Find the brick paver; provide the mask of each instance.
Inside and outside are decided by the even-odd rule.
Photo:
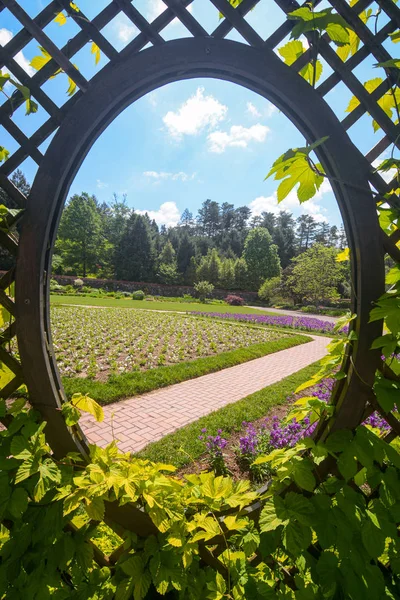
[[[80,422],[89,442],[104,446],[116,439],[121,452],[138,451],[148,444],[185,425],[228,404],[235,402],[298,371],[326,355],[326,347],[330,338],[311,335],[312,341],[214,373],[121,401],[104,407],[105,417],[103,423],[97,423],[90,414],[83,414]]]

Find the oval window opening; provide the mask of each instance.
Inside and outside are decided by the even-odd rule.
[[[50,289],[53,348],[67,396],[86,394],[105,406],[106,419],[97,425],[92,415],[84,415],[81,421],[89,441],[105,445],[114,439],[123,450],[136,452],[180,428],[250,396],[241,421],[225,427],[217,421],[196,439],[197,453],[207,449],[218,456],[223,449],[239,469],[245,453],[268,442],[273,448],[289,445],[310,432],[310,423],[289,428],[281,422],[287,409],[272,405],[254,412],[251,393],[275,394],[269,387],[322,357],[337,316],[350,305],[349,269],[336,262],[336,255],[348,245],[331,186],[323,181],[315,198],[300,205],[295,188],[280,204],[277,197],[278,182],[271,176],[265,181],[273,162],[294,143],[304,144],[302,136],[282,113],[271,103],[243,87],[221,80],[197,79],[167,85],[143,97],[121,113],[93,145],[70,188],[54,248]],[[317,397],[329,398],[332,381],[328,381],[314,391]],[[236,437],[229,437],[231,427],[242,429],[239,456],[235,454]],[[275,400],[278,406],[287,395],[283,385]],[[186,462],[185,454],[177,453],[177,464]],[[325,264],[326,277],[321,277],[321,264]],[[291,364],[298,355],[302,362]],[[307,353],[300,346],[309,343]]]

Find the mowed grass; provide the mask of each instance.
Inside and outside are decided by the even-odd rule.
[[[263,417],[274,407],[285,403],[288,396],[290,396],[301,383],[310,379],[320,368],[320,363],[315,363],[235,403],[226,406],[164,437],[159,441],[150,444],[136,455],[157,462],[172,464],[179,468],[199,458],[204,452],[204,443],[198,439],[202,429],[207,427],[207,435],[216,435],[219,428],[223,430],[223,437],[228,438],[230,434],[241,429],[243,421],[250,422]]]
[[[77,305],[105,307],[133,308],[160,311],[169,311],[186,312],[190,311],[203,312],[216,312],[248,314],[261,314],[259,310],[244,306],[233,306],[222,304],[187,303],[181,302],[142,301],[133,300],[128,298],[119,299],[111,298],[99,298],[79,296],[50,295],[51,304],[56,305]],[[263,311],[263,314],[278,314],[271,311],[267,313]]]

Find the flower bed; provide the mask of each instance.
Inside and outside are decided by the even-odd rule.
[[[248,348],[254,345],[281,340],[285,335],[272,330],[263,330],[252,327],[244,327],[233,322],[225,323],[212,322],[205,324],[192,316],[118,308],[98,308],[65,306],[61,307],[54,306],[50,309],[55,352],[61,374],[70,377],[78,375],[105,382],[110,375],[140,371],[147,371],[160,366],[183,363],[202,357],[214,356],[241,348]]]
[[[183,469],[184,473],[202,470],[206,467],[217,475],[230,474],[239,479],[250,479],[259,484],[269,479],[272,473],[268,463],[257,465],[252,464],[258,456],[268,454],[274,450],[291,448],[305,438],[312,436],[317,426],[317,421],[312,423],[309,415],[299,422],[294,419],[288,421],[287,416],[294,401],[305,395],[314,397],[325,402],[329,401],[335,381],[332,377],[326,379],[301,394],[288,397],[286,407],[281,407],[279,417],[276,413],[276,409],[271,410],[271,414],[251,423],[243,421],[241,430],[229,437],[224,437],[223,430],[219,429],[216,436],[207,434],[207,429],[203,429],[199,439],[204,442],[205,454],[195,463]],[[375,411],[365,420],[363,424],[372,428],[379,435],[389,431],[390,427],[384,418]]]
[[[324,333],[332,333],[335,327],[335,323],[316,318],[299,316],[281,316],[261,315],[230,313],[223,313],[215,312],[201,313],[193,311],[191,314],[199,315],[212,318],[221,319],[229,319],[239,321],[249,322],[257,324],[269,325],[288,328],[299,329]],[[343,328],[343,333],[347,333],[347,328]]]

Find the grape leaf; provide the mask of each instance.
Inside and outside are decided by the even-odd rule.
[[[59,12],[56,17],[55,16],[54,22],[61,26],[65,25],[67,21],[67,19],[63,12]]]
[[[301,203],[315,196],[323,181],[324,177],[320,173],[324,172],[320,164],[315,165],[318,172],[311,167],[309,160],[309,156],[312,151],[327,140],[329,138],[325,137],[306,147],[290,149],[276,160],[265,179],[273,175],[275,180],[282,180],[277,191],[278,202],[284,200],[293,188],[298,184],[297,193],[297,197]]]

